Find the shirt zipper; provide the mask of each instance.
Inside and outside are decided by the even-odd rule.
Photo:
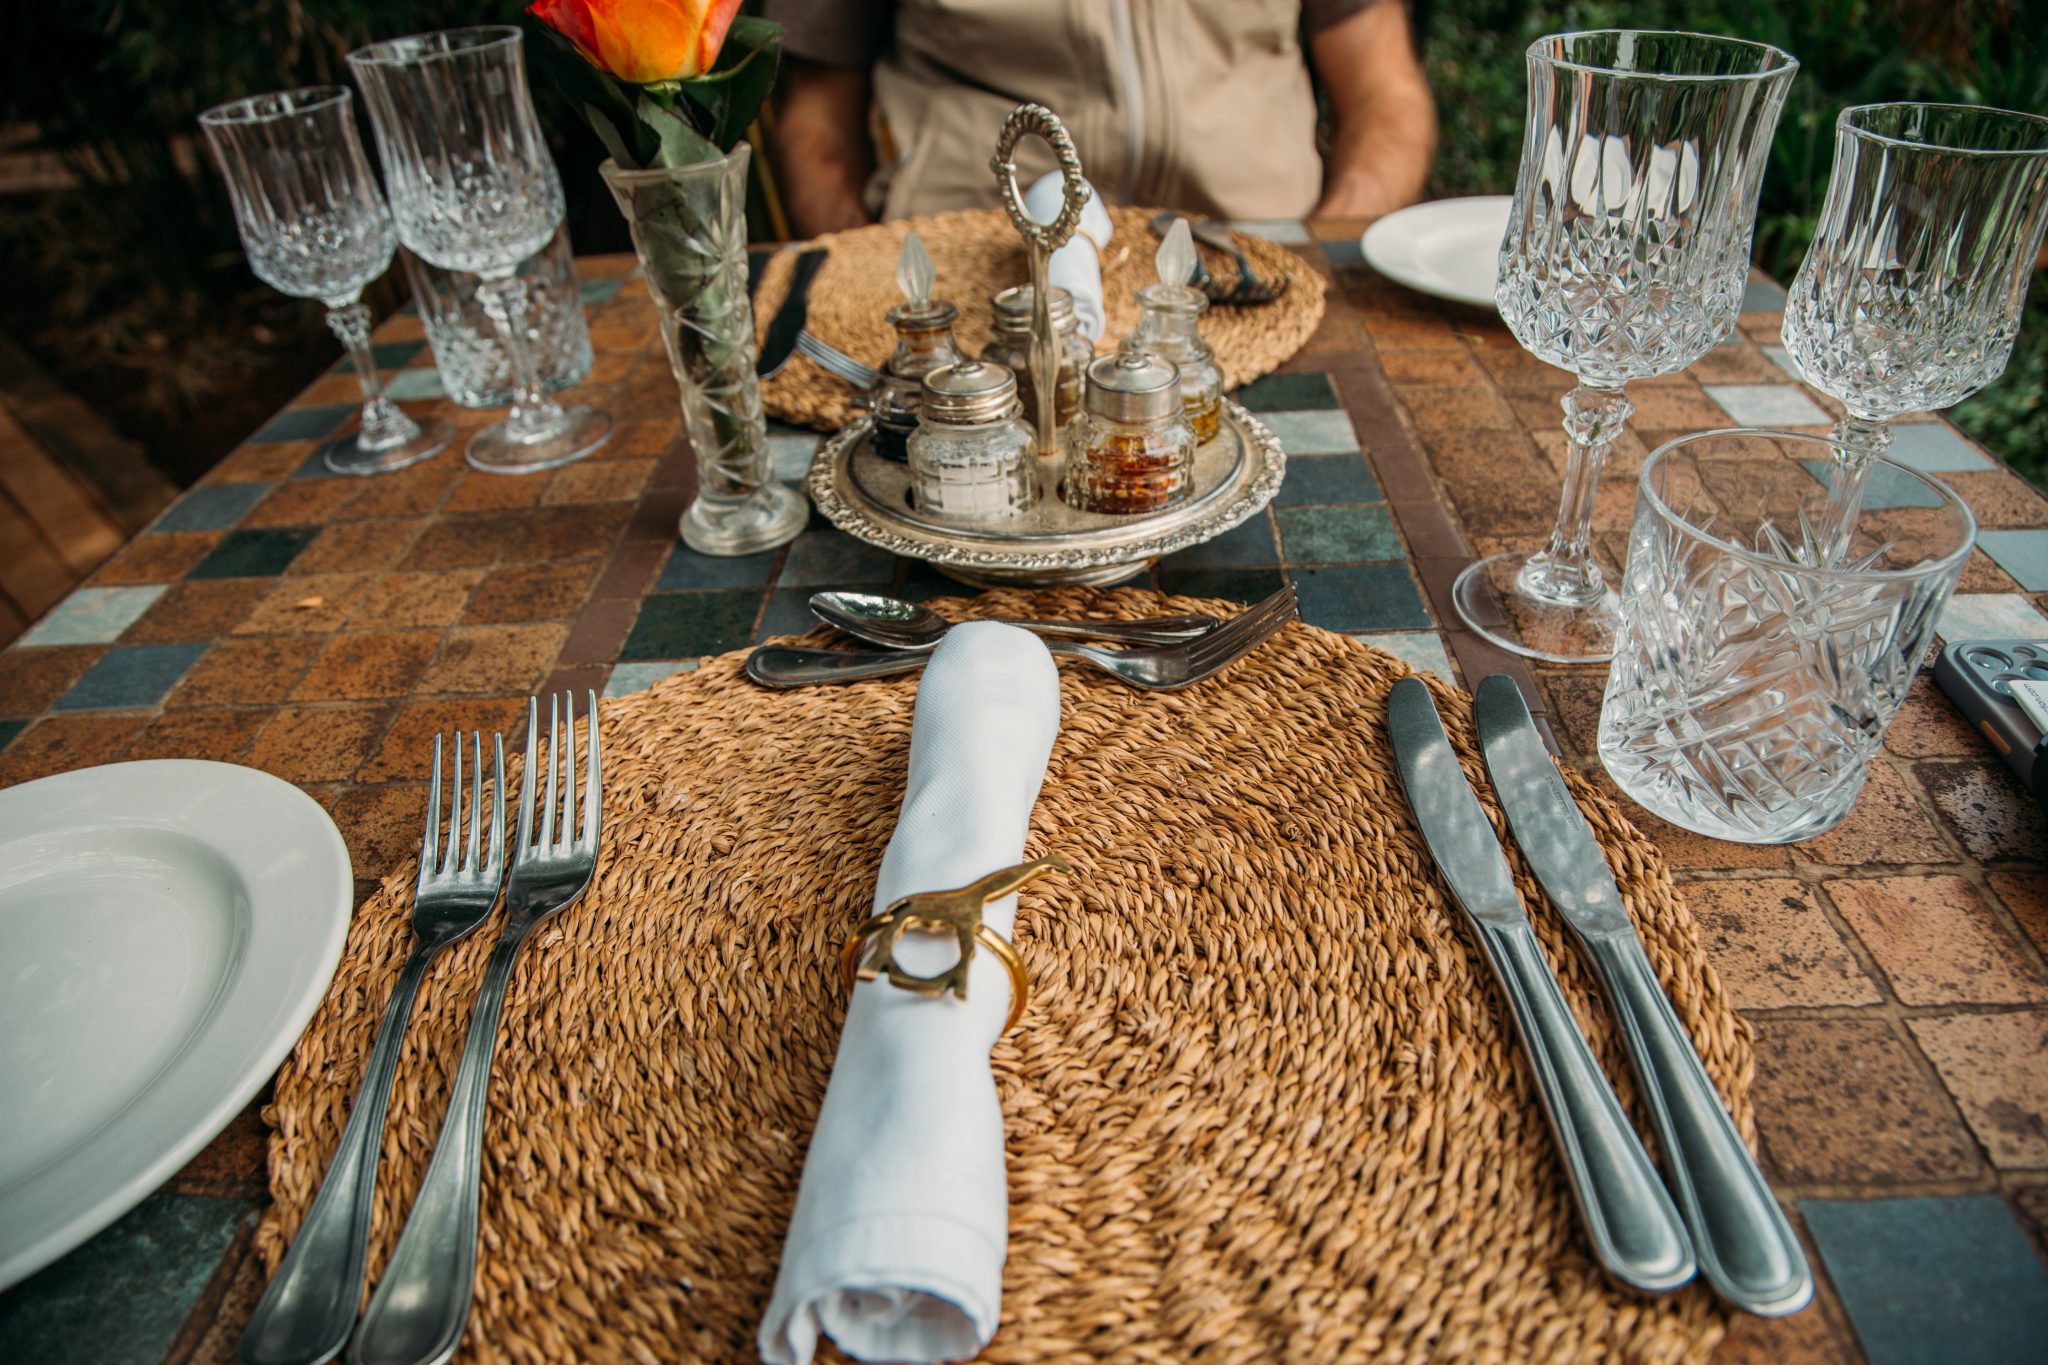
[[[1145,202],[1143,189],[1145,136],[1142,76],[1136,46],[1130,0],[1112,0],[1110,14],[1124,97],[1127,147],[1124,197],[1127,202]]]

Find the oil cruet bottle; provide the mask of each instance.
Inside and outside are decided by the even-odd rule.
[[[1001,290],[993,299],[993,336],[982,352],[983,359],[1004,365],[1015,373],[1025,414],[1037,413],[1031,377],[1031,354],[1034,292],[1029,284]],[[1079,333],[1079,322],[1070,292],[1056,286],[1050,290],[1049,313],[1058,341],[1058,368],[1055,395],[1056,425],[1064,430],[1080,411],[1086,367],[1095,359],[1092,345]]]
[[[907,460],[907,442],[918,421],[924,375],[965,360],[952,331],[960,312],[953,303],[932,298],[936,273],[934,263],[914,230],[907,234],[899,256],[896,278],[906,302],[889,310],[885,316],[897,333],[897,345],[883,369],[873,401],[874,429],[872,445],[876,453],[899,462]]]
[[[1085,412],[1067,431],[1064,500],[1079,510],[1118,514],[1154,513],[1176,505],[1192,497],[1197,441],[1180,396],[1175,364],[1127,343],[1114,355],[1098,359],[1088,368]]]
[[[1005,519],[1032,507],[1038,492],[1033,466],[1037,440],[1032,427],[1021,415],[1016,378],[1007,367],[987,361],[967,360],[929,372],[924,378],[917,426],[907,442],[912,495],[918,512],[938,519],[961,522],[985,522]]]
[[[1187,220],[1176,219],[1155,256],[1160,282],[1141,288],[1136,295],[1141,311],[1138,326],[1125,343],[1172,363],[1179,371],[1181,396],[1198,443],[1213,439],[1220,430],[1223,377],[1213,352],[1199,331],[1198,318],[1207,305],[1207,297],[1187,284],[1197,260]]]

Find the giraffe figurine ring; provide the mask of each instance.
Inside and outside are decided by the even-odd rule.
[[[1011,944],[982,921],[984,907],[1048,872],[1071,872],[1071,864],[1055,854],[996,870],[959,889],[917,893],[899,899],[860,925],[841,953],[842,976],[850,989],[856,980],[869,981],[885,974],[892,986],[931,998],[950,993],[962,1001],[967,999],[969,972],[978,944],[987,946],[1010,974],[1013,990],[1005,1032],[1021,1017],[1029,995],[1029,980]],[[948,969],[931,977],[912,974],[895,961],[895,950],[904,932],[913,929],[954,935],[959,945],[959,959]]]

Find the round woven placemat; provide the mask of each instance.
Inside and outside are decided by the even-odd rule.
[[[1610,1288],[1590,1261],[1525,1064],[1483,964],[1460,935],[1404,802],[1385,741],[1385,693],[1406,666],[1348,637],[1295,625],[1219,678],[1178,694],[1143,694],[1080,668],[1062,669],[1063,717],[1026,853],[1062,852],[1079,872],[1024,889],[1015,941],[1038,987],[1027,1016],[992,1054],[1005,1115],[1012,1223],[1000,1327],[986,1361],[1689,1358],[1705,1355],[1727,1324],[1703,1287],[1647,1302]],[[834,957],[867,908],[905,778],[915,678],[786,692],[751,686],[735,653],[603,706],[606,781],[603,856],[592,891],[527,945],[504,1016],[487,1119],[479,1282],[463,1358],[496,1361],[750,1361],[845,1009]],[[268,1118],[273,1196],[257,1245],[273,1268],[310,1202],[360,1079],[377,1022],[407,950],[410,867],[397,868],[355,918],[333,987],[279,1078]],[[1663,985],[1746,1133],[1751,1046],[1651,843],[1574,777]],[[379,1276],[428,1159],[497,919],[429,976],[399,1065],[377,1194],[368,1269]],[[1643,1125],[1611,1017],[1519,860],[1516,867],[1547,949],[1608,1073]],[[939,606],[960,615],[1228,609],[1146,592],[999,592]],[[1432,685],[1469,772],[1479,773],[1466,696]]]
[[[955,335],[969,355],[979,355],[991,333],[992,297],[1003,288],[1029,282],[1029,265],[1021,239],[1001,210],[965,210],[882,223],[820,237],[812,244],[831,250],[807,297],[807,330],[867,364],[881,366],[894,348],[894,334],[883,315],[903,299],[895,283],[896,262],[906,231],[916,229],[938,270],[937,294],[962,310]],[[1257,306],[1212,305],[1200,325],[1232,387],[1270,372],[1295,354],[1313,333],[1324,314],[1323,277],[1298,256],[1264,239],[1235,234],[1259,277],[1287,275],[1292,282],[1277,300]],[[1107,352],[1137,324],[1136,289],[1157,279],[1153,256],[1159,244],[1148,228],[1154,209],[1111,208],[1114,233],[1102,259],[1107,327],[1096,349]],[[770,416],[829,432],[845,425],[856,415],[855,391],[802,355],[794,355],[779,374],[762,384],[763,406]],[[755,296],[757,340],[789,291],[793,252],[781,252],[767,266]],[[1200,245],[1203,262],[1218,279],[1234,281],[1237,269],[1227,254]]]

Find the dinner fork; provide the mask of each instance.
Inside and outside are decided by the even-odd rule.
[[[874,388],[879,380],[879,371],[821,340],[808,330],[799,332],[796,342],[796,350],[836,377],[863,391]]]
[[[1290,585],[1194,640],[1151,648],[1110,650],[1063,640],[1042,641],[1054,655],[1081,659],[1142,690],[1174,691],[1208,678],[1244,656],[1298,616],[1294,585]],[[773,645],[757,648],[746,660],[745,672],[758,683],[782,687],[848,682],[918,670],[933,657],[929,653],[832,651]]]
[[[454,735],[446,850],[439,848],[444,746],[438,734],[412,919],[416,941],[386,1007],[358,1096],[313,1204],[243,1333],[238,1354],[245,1365],[315,1365],[336,1355],[347,1340],[359,1306],[381,1138],[404,1029],[430,962],[445,948],[475,930],[496,903],[505,872],[503,736],[494,734],[495,758],[488,843],[482,839],[485,816],[481,735],[472,731],[474,759],[465,832],[461,734]]]
[[[538,925],[582,896],[593,877],[601,816],[601,766],[595,692],[587,694],[588,745],[579,826],[576,734],[572,694],[551,697],[546,794],[535,834],[538,719],[538,698],[531,699],[515,842],[506,890],[507,922],[490,956],[435,1150],[390,1262],[358,1326],[350,1359],[360,1365],[428,1365],[448,1360],[460,1343],[472,1300],[476,1266],[482,1147],[490,1069],[505,995],[519,951]]]

